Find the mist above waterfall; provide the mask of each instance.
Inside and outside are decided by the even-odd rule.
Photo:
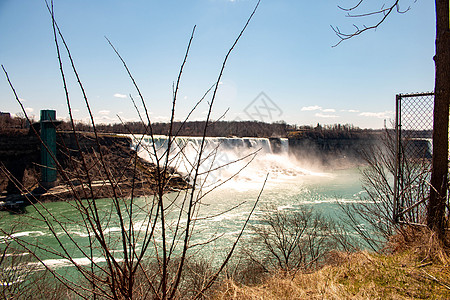
[[[265,177],[269,173],[269,182],[274,183],[295,178],[299,176],[310,175],[323,176],[323,174],[306,169],[296,158],[289,154],[288,138],[227,138],[207,137],[204,141],[202,154],[200,160],[198,184],[204,187],[221,186],[238,190],[246,190],[260,187]],[[169,156],[170,166],[176,169],[181,174],[191,180],[195,173],[202,143],[202,137],[176,137],[172,143]],[[168,142],[168,136],[142,136],[134,135],[132,147],[137,151],[139,156],[153,163],[158,159],[160,164],[164,163],[167,156]]]

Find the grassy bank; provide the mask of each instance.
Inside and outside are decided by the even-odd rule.
[[[271,274],[262,284],[251,286],[241,285],[231,280],[226,281],[219,292],[215,294],[215,299],[450,299],[450,272],[448,252],[436,242],[433,235],[421,233],[408,242],[403,240],[392,243],[393,248],[390,254],[377,254],[364,251],[349,254],[343,253],[337,253],[332,256],[330,263],[321,269],[310,273],[298,273],[293,275],[279,274]]]

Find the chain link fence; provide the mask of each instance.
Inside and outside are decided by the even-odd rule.
[[[429,195],[431,171],[434,97],[434,93],[418,93],[416,94],[400,94],[396,96],[396,167],[394,179],[394,217],[397,222],[411,223],[416,224],[425,224],[426,206]]]

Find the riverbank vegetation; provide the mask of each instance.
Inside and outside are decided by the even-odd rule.
[[[318,270],[307,272],[298,272],[294,274],[280,272],[270,273],[262,283],[254,285],[242,284],[232,279],[224,281],[219,291],[214,295],[213,299],[358,299],[448,299],[450,295],[450,274],[448,250],[437,239],[434,233],[426,229],[417,229],[410,232],[410,236],[408,242],[399,236],[393,237],[384,250],[385,254],[364,251],[352,252],[335,252],[324,267]]]

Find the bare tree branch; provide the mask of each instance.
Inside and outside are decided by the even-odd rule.
[[[344,41],[350,39],[363,33],[367,31],[377,29],[394,11],[400,14],[406,13],[410,10],[410,6],[403,10],[400,8],[400,4],[401,0],[396,0],[391,4],[386,6],[386,3],[383,3],[381,9],[367,12],[357,13],[353,13],[358,9],[360,9],[365,0],[360,0],[357,4],[348,8],[345,8],[341,6],[337,6],[340,10],[347,12],[346,17],[355,18],[365,18],[375,16],[379,16],[379,19],[371,25],[365,25],[359,26],[353,23],[354,31],[346,32],[342,31],[339,27],[331,25],[331,27],[334,32],[339,39],[337,43],[333,45],[334,48]]]

